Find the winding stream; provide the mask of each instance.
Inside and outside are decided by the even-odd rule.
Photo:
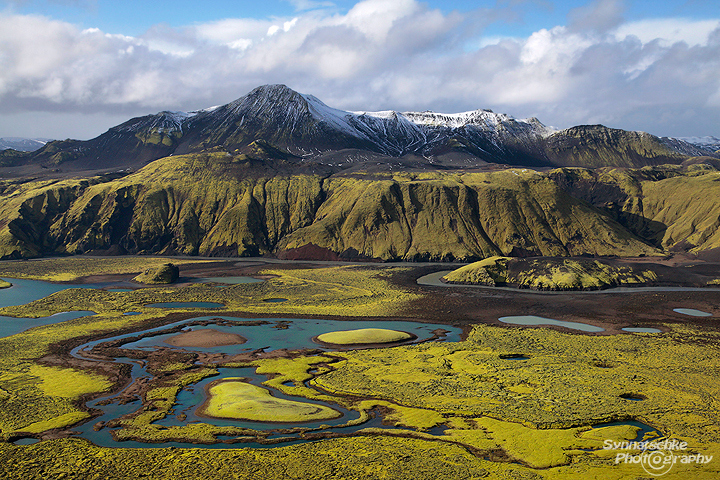
[[[345,409],[336,404],[287,395],[261,384],[267,377],[254,373],[254,367],[239,368],[218,368],[218,375],[206,378],[181,390],[177,397],[172,414],[154,423],[163,426],[182,426],[196,421],[217,426],[231,426],[268,431],[298,427],[315,428],[325,424],[336,428],[336,432],[346,434],[370,427],[396,428],[382,424],[382,419],[378,416],[360,425],[342,426],[349,421],[359,418],[358,412]],[[441,329],[446,331],[445,340],[455,342],[460,341],[462,329],[445,325],[402,321],[352,321],[309,319],[250,319],[222,316],[202,316],[142,331],[95,340],[79,346],[70,352],[73,357],[88,360],[82,351],[88,351],[100,343],[136,338],[141,335],[151,335],[122,345],[123,349],[144,350],[153,350],[159,347],[171,347],[164,341],[179,334],[162,332],[184,324],[208,321],[213,319],[267,322],[259,325],[224,325],[212,324],[205,326],[194,325],[186,327],[183,331],[209,329],[241,335],[248,341],[238,345],[208,347],[184,347],[180,350],[210,353],[237,354],[259,349],[266,351],[281,349],[296,350],[306,348],[330,351],[335,349],[313,343],[312,338],[322,333],[351,328],[388,328],[410,332],[418,337],[416,342],[432,339],[434,330]],[[196,410],[205,400],[205,386],[211,382],[228,377],[244,377],[254,384],[270,390],[275,397],[307,403],[313,403],[327,406],[341,412],[342,416],[336,419],[301,423],[279,423],[257,422],[201,417],[196,414]],[[111,429],[103,428],[96,431],[94,426],[99,422],[106,422],[134,412],[143,406],[138,401],[122,404],[117,403],[101,404],[120,395],[122,390],[87,403],[87,407],[103,412],[100,417],[73,428],[82,437],[102,446],[115,447],[152,448],[170,446],[213,448],[273,446],[253,442],[247,443],[199,445],[193,443],[165,442],[160,444],[131,441],[116,442],[111,435]],[[127,388],[139,379],[152,376],[147,372],[144,362],[120,356],[113,362],[131,365],[131,381]],[[295,441],[283,442],[279,445],[306,442],[291,434],[281,434],[285,438],[295,438]],[[186,418],[180,419],[177,414],[184,414]]]
[[[195,325],[187,327],[194,329],[210,328],[229,333],[236,333],[247,339],[245,344],[216,347],[192,347],[183,349],[199,352],[233,354],[257,349],[270,350],[285,348],[290,350],[307,348],[329,351],[334,349],[311,342],[312,338],[322,333],[351,328],[387,328],[405,331],[417,335],[419,341],[430,338],[434,329],[448,330],[446,340],[451,342],[460,341],[461,330],[451,326],[413,322],[313,320],[303,319],[259,319],[270,323],[251,326],[210,325],[205,327]],[[204,386],[210,382],[229,377],[242,377],[259,386],[266,378],[255,373],[252,368],[220,368],[218,374],[180,390],[172,414],[155,423],[162,426],[180,426],[194,421],[220,426],[233,426],[268,431],[298,427],[316,428],[321,424],[330,426],[328,430],[359,417],[359,412],[350,411],[331,403],[314,401],[301,397],[289,396],[268,387],[276,397],[308,403],[319,403],[340,411],[343,415],[335,420],[297,424],[282,424],[262,422],[247,422],[197,417],[195,411],[205,398]],[[275,446],[256,443],[221,443],[206,445],[178,442],[167,442],[159,444],[131,441],[115,442],[108,427],[95,430],[95,425],[130,414],[142,407],[141,402],[99,404],[112,400],[123,392],[116,392],[88,402],[87,407],[103,412],[100,416],[73,428],[79,436],[87,439],[100,446],[115,447],[154,448],[163,446],[214,448],[243,447],[269,448]],[[121,290],[128,286],[117,282],[87,284],[56,284],[34,280],[8,279],[14,286],[0,290],[0,307],[24,304],[68,288],[101,288]],[[163,331],[185,323],[222,318],[228,320],[249,320],[232,317],[203,316],[143,331],[92,341],[73,349],[71,355],[88,361],[81,353],[100,343],[151,333],[158,333],[126,344],[122,347],[149,351],[159,347],[171,347],[164,341],[178,333],[163,333]],[[0,317],[0,338],[12,335],[36,326],[58,323],[94,313],[89,311],[75,311],[61,313],[39,319],[29,318]],[[545,292],[522,290],[523,293],[553,294],[580,293],[633,293],[643,291],[720,291],[716,288],[690,288],[642,287],[638,288],[621,288],[589,292]],[[113,362],[131,365],[131,381],[126,389],[143,377],[151,378],[142,362],[125,357],[118,357]],[[419,278],[417,284],[448,287],[473,287],[499,289],[495,287],[457,285],[441,283],[438,279],[448,272],[438,272]],[[369,427],[396,428],[382,424],[382,418],[377,414],[366,423],[350,427],[334,428],[339,433],[350,433]],[[296,438],[277,445],[288,445],[310,441],[282,433],[278,436]],[[642,424],[636,424],[645,431],[653,428]],[[21,443],[32,443],[32,439],[19,439]],[[221,277],[205,280],[222,282]],[[518,289],[499,287],[517,293]],[[281,301],[285,299],[268,299],[268,301]],[[239,278],[237,283],[247,283]],[[182,421],[179,414],[187,416]]]

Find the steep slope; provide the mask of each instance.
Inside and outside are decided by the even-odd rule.
[[[5,183],[0,187],[0,256],[5,258],[34,256],[52,253],[77,253],[114,248],[132,253],[223,255],[256,255],[312,248],[337,256],[377,258],[383,260],[436,260],[475,259],[493,255],[628,255],[651,254],[656,250],[623,228],[605,213],[568,195],[546,176],[529,171],[508,171],[491,174],[440,174],[381,176],[374,178],[308,175],[248,177],[239,158],[220,153],[171,157],[154,162],[137,173],[115,180],[90,179],[85,181]]]
[[[684,168],[677,166],[646,168],[635,170],[617,170],[603,169],[595,171],[583,169],[560,169],[550,173],[551,178],[568,193],[606,211],[629,230],[660,248],[667,250],[687,250],[697,253],[720,249],[720,172],[710,165],[697,164]]]
[[[573,166],[596,167],[610,166],[619,167],[640,167],[649,165],[672,164],[682,163],[687,157],[687,153],[680,153],[677,149],[683,147],[682,142],[676,142],[675,149],[659,138],[643,132],[633,132],[608,128],[601,125],[579,126],[561,131],[549,136],[546,140],[545,147],[548,159],[556,166]],[[695,149],[691,149],[689,145],[685,145],[693,155],[698,155]]]
[[[542,175],[529,171],[506,171],[493,174],[432,175],[399,175],[387,180],[330,179],[326,182],[327,198],[319,210],[313,224],[290,234],[279,245],[282,250],[300,247],[307,244],[319,245],[336,252],[354,251],[371,258],[415,260],[445,260],[482,258],[498,254],[519,256],[536,255],[608,255],[621,250],[626,256],[654,251],[604,214],[571,197]]]

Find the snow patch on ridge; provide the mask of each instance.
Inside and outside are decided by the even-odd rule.
[[[713,136],[703,136],[699,137],[677,137],[677,139],[691,144],[699,147],[709,149],[715,151],[720,150],[720,138]]]

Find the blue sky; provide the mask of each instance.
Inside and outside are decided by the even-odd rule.
[[[28,0],[10,1],[5,0],[3,4],[19,13],[40,14],[79,25],[85,28],[98,28],[109,33],[119,33],[127,35],[139,35],[158,24],[167,24],[175,28],[226,18],[252,18],[259,19],[291,17],[299,13],[319,9],[342,13],[352,8],[357,2],[348,0],[316,1],[265,0],[261,2],[253,1],[219,0],[200,2],[193,0],[159,1],[133,0],[47,0],[37,1]],[[470,12],[479,8],[507,8],[515,13],[515,17],[509,16],[489,27],[487,32],[492,35],[528,35],[537,30],[564,24],[569,11],[590,2],[574,1],[529,0],[483,1],[461,0],[423,1],[431,8],[447,13],[454,11]],[[717,18],[720,8],[716,0],[641,0],[625,2],[625,16],[629,21],[647,18],[670,18],[677,17],[697,19]]]
[[[431,110],[451,112],[488,108],[522,118],[536,115],[545,124],[563,128],[579,124],[593,123],[669,136],[720,135],[720,4],[715,0],[603,0],[581,1],[526,0],[469,1],[361,0],[323,0],[209,1],[5,0],[0,2],[0,136],[92,138],[128,118],[162,110],[191,110],[229,102],[264,83],[283,83],[303,93],[313,94],[333,107],[351,110]]]

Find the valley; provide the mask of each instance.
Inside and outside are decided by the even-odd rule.
[[[684,445],[681,460],[664,478],[716,478],[720,472],[720,393],[717,386],[720,304],[720,159],[713,140],[667,138],[591,124],[556,130],[534,118],[520,119],[483,109],[459,113],[341,111],[282,85],[265,85],[230,103],[192,112],[166,112],[130,119],[94,139],[51,141],[32,151],[0,151],[0,476],[11,479],[82,478],[263,478],[377,478],[626,479],[654,475],[645,446],[655,440]]]
[[[718,449],[715,368],[720,292],[712,288],[693,290],[554,292],[457,285],[424,286],[417,279],[447,267],[442,264],[335,264],[327,262],[193,258],[182,261],[178,283],[164,286],[135,284],[131,279],[145,267],[168,257],[78,257],[2,262],[0,275],[11,283],[10,270],[29,279],[51,274],[74,282],[45,297],[0,309],[1,314],[32,319],[79,308],[92,310],[94,315],[38,327],[0,339],[3,399],[1,461],[6,479],[72,475],[124,478],[151,473],[156,478],[217,478],[239,468],[244,476],[260,471],[267,477],[337,478],[371,468],[371,459],[383,459],[383,470],[405,478],[429,469],[440,475],[474,479],[481,471],[498,478],[642,477],[640,464],[614,464],[614,453],[603,448],[604,442],[664,437],[688,441],[692,454],[713,455]],[[317,334],[373,327],[413,333],[392,346],[335,346],[312,341]],[[522,327],[501,322],[501,316],[529,314],[602,327],[600,333],[584,333],[565,327]],[[241,394],[253,419],[241,413],[208,414],[199,408],[212,394],[222,404]],[[718,473],[712,463],[678,465],[667,478],[711,478]],[[676,259],[671,269],[717,271],[717,263]],[[160,309],[147,306],[159,302],[214,302],[217,307],[178,306]],[[204,341],[176,346],[167,340],[205,330]],[[331,418],[341,412],[341,418],[297,422],[291,415],[320,414]],[[673,310],[686,307],[710,313],[698,318]],[[214,344],[215,331],[233,335],[233,341]],[[627,333],[627,328],[653,327],[662,333]],[[394,460],[412,468],[395,471],[385,460],[408,455]],[[236,283],[240,277],[261,279],[255,283]],[[212,277],[210,284],[194,281]],[[646,268],[660,268],[649,260]]]

